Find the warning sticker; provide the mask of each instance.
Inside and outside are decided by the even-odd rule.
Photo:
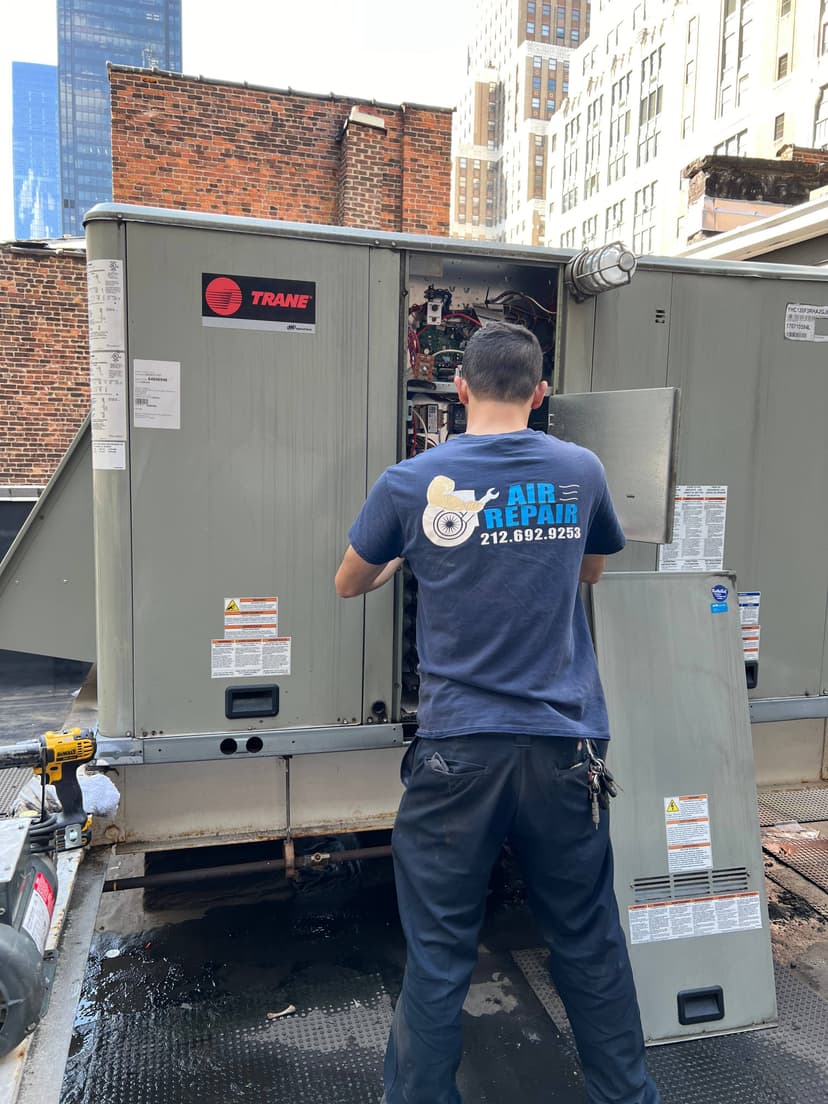
[[[713,864],[710,828],[708,795],[688,795],[664,797],[665,823],[669,873],[676,873],[711,868]]]
[[[668,846],[668,870],[670,874],[699,870],[711,869],[713,865],[712,856],[712,848],[710,843],[695,843]]]
[[[224,632],[226,638],[239,639],[251,639],[278,636],[278,623],[275,615],[257,614],[250,615],[244,614],[235,615],[226,613]]]
[[[264,637],[260,634],[257,638],[243,639],[228,638],[211,640],[211,678],[259,677],[264,676],[287,675],[291,674],[291,637]]]
[[[278,637],[278,597],[232,597],[224,599],[224,637],[230,639],[240,639],[273,638]]]
[[[224,599],[224,613],[235,613],[278,612],[278,597],[233,597]]]
[[[758,660],[759,656],[760,640],[761,630],[759,625],[753,626],[743,626],[741,631],[742,635],[743,655],[745,660]]]
[[[784,334],[786,339],[791,340],[815,342],[828,341],[828,306],[820,305],[789,303],[786,307]]]
[[[631,944],[640,944],[758,929],[762,927],[759,893],[743,893],[726,896],[698,898],[677,902],[669,901],[629,906],[628,911]]]
[[[674,525],[671,544],[659,546],[658,570],[664,572],[709,571],[720,571],[723,565],[727,498],[727,485],[684,485],[676,487]]]
[[[709,811],[708,794],[669,797],[664,799],[666,821],[679,820],[703,817],[709,819]]]
[[[44,950],[50,926],[52,913],[54,908],[55,898],[51,885],[43,874],[39,872],[35,878],[31,897],[20,927],[27,932],[34,942],[40,953]]]

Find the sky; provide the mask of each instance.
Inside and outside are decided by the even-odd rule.
[[[183,70],[186,74],[311,92],[339,94],[394,103],[405,102],[456,106],[465,72],[466,46],[475,0],[444,0],[438,5],[411,5],[389,0],[267,0],[182,0]],[[56,0],[0,0],[0,241],[14,237],[11,117],[11,62],[17,61],[57,64]],[[314,23],[308,26],[308,12],[313,12]],[[314,29],[329,21],[329,30]]]

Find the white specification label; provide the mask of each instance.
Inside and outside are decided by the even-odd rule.
[[[291,671],[291,637],[259,638],[257,639],[214,639],[211,643],[211,678],[253,677],[283,675],[289,675]]]
[[[125,459],[125,442],[107,441],[92,441],[92,448],[93,470],[124,470],[126,466]]]
[[[762,927],[759,893],[743,893],[735,895],[693,899],[679,902],[670,901],[628,906],[631,944],[648,943],[757,929]]]
[[[738,599],[741,625],[758,625],[759,623],[761,592],[738,592]]]
[[[168,429],[180,429],[180,362],[174,362],[134,359],[133,364],[134,421],[136,427]]]
[[[126,441],[126,404],[125,353],[116,351],[91,353],[90,358],[91,402],[91,420],[93,441]]]
[[[786,305],[785,326],[784,335],[786,339],[792,340],[813,342],[828,341],[828,306],[808,304],[791,304]]]
[[[659,547],[658,570],[663,572],[706,571],[719,571],[723,567],[727,497],[727,487],[722,485],[684,485],[676,487],[674,525],[672,543]]]
[[[87,261],[87,287],[90,352],[115,351],[123,352],[125,348],[123,270],[122,260]]]

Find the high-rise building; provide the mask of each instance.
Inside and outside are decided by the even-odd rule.
[[[700,195],[684,174],[684,168],[710,155],[728,158],[771,159],[794,146],[794,160],[814,159],[811,148],[828,149],[828,0],[593,0],[591,41],[571,65],[569,99],[549,125],[549,141],[557,149],[550,171],[547,242],[554,246],[587,247],[620,238],[638,253],[676,253],[691,240],[745,220],[772,214],[793,201],[783,182],[776,190],[759,186],[747,160],[743,174],[736,163],[719,166],[718,194]],[[739,212],[726,209],[735,196]]]
[[[56,237],[61,235],[60,180],[58,131],[57,71],[54,66],[21,62],[12,62],[13,119],[12,124],[15,235],[18,240]]]
[[[63,234],[82,234],[82,216],[94,204],[111,198],[112,186],[110,116],[107,62],[177,71],[181,70],[181,0],[58,0],[58,56],[60,159]]]
[[[549,121],[558,112],[569,91],[569,78],[575,52],[590,32],[590,0],[566,0],[556,3],[534,0],[479,0],[468,54],[467,83],[456,113],[453,142],[452,235],[457,237],[513,241],[534,244],[544,244],[550,150],[548,142]]]

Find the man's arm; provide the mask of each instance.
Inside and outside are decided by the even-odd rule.
[[[597,583],[600,579],[603,573],[606,562],[606,555],[600,554],[585,554],[583,557],[580,572],[580,582],[593,583]]]
[[[365,560],[349,545],[335,577],[335,586],[337,595],[342,598],[356,597],[379,588],[393,576],[402,564],[402,558],[397,557],[384,564],[372,564]]]

